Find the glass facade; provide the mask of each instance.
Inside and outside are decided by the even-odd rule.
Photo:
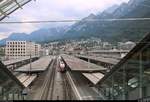
[[[13,77],[13,75],[0,61],[0,100],[21,100],[25,99],[25,95],[24,97],[22,94],[24,87],[14,75]],[[0,0],[0,21],[16,10],[20,8],[27,3],[31,1],[32,0]]]
[[[22,6],[32,0],[0,0],[0,20],[1,20],[6,17],[11,13],[13,12]]]
[[[117,69],[109,73],[105,79],[100,82],[98,86],[105,97],[110,100],[132,100],[146,98],[150,97],[150,44],[145,42],[149,42],[150,41],[145,41],[144,44],[142,44],[142,46],[137,45],[130,53],[128,56],[123,59],[124,61],[118,63],[122,63],[120,65],[116,65],[113,69]],[[126,60],[125,60],[124,59],[128,59]]]
[[[15,76],[13,76],[11,72],[0,62],[0,100],[23,100],[24,98],[23,94],[22,96],[22,91],[24,88],[19,82]]]

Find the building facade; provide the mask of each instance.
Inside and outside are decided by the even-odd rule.
[[[6,50],[5,51],[6,59],[16,59],[28,56],[32,55],[30,56],[39,56],[40,46],[39,44],[35,44],[34,42],[22,41],[7,41],[6,44]]]

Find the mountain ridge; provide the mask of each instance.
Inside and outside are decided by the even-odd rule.
[[[115,43],[121,41],[126,41],[130,40],[131,41],[135,41],[135,42],[142,38],[147,32],[150,32],[150,26],[149,28],[150,22],[150,21],[111,21],[107,22],[103,21],[98,22],[86,21],[88,19],[107,19],[116,18],[114,19],[121,18],[139,18],[150,17],[150,12],[148,7],[141,5],[150,5],[150,1],[149,3],[148,0],[131,0],[127,3],[123,3],[120,5],[114,5],[111,7],[106,9],[102,12],[99,14],[92,14],[92,13],[88,16],[77,22],[71,26],[70,26],[66,28],[50,28],[49,30],[47,29],[40,29],[31,33],[31,34],[26,35],[23,33],[17,36],[16,35],[16,39],[24,39],[31,40],[37,42],[45,42],[62,39],[77,39],[93,37],[98,37],[106,41]],[[13,36],[9,36],[9,37],[0,41],[0,45],[5,43],[5,41],[10,39],[10,40],[15,38],[13,33]],[[23,36],[25,37],[21,37],[21,35]]]
[[[80,38],[92,37],[92,36],[101,38],[103,40],[115,43],[117,42],[124,41],[129,41],[127,40],[135,41],[135,42],[142,38],[147,32],[150,32],[150,27],[147,25],[150,25],[150,21],[141,21],[143,22],[137,21],[111,21],[105,22],[107,21],[94,22],[82,21],[82,20],[71,27],[73,28],[71,29],[64,35],[65,37],[65,39]],[[96,19],[98,19],[109,18],[109,19],[113,18],[117,19],[118,18],[137,18],[150,17],[150,12],[148,7],[140,6],[143,4],[150,5],[150,1],[149,3],[147,0],[132,0],[127,3],[122,3],[118,8],[117,6],[113,13],[110,13],[110,14],[105,11],[98,15],[95,16],[97,16]],[[104,15],[105,13],[105,17]]]
[[[61,33],[62,35],[62,32],[64,32],[66,28],[60,27],[56,27],[58,28],[47,28],[49,29],[42,28],[32,32],[30,34],[22,33],[13,33],[9,36],[7,36],[9,37],[1,40],[0,41],[0,45],[5,45],[7,40],[20,40],[33,41],[37,43],[41,43],[47,41],[55,40],[60,37]]]

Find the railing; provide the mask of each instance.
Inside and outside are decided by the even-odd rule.
[[[150,102],[150,96],[146,96],[148,97],[143,97],[139,99],[138,98],[138,102]]]

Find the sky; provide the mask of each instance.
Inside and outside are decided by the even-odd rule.
[[[9,16],[9,17],[4,19],[3,21],[28,21],[35,20],[33,21],[40,20],[56,20],[77,19],[81,19],[88,16],[90,13],[96,14],[103,11],[105,9],[112,6],[112,5],[116,4],[120,5],[123,2],[127,2],[130,0],[37,0],[35,1],[33,0],[27,4],[24,7],[23,5],[23,9],[19,9],[10,15]],[[7,37],[12,33],[25,33],[30,34],[31,32],[36,30],[42,28],[54,27],[62,25],[70,25],[73,23],[68,23],[64,24],[60,23],[49,23],[47,24],[9,24],[11,25],[5,24],[1,24],[0,27],[0,40]]]

